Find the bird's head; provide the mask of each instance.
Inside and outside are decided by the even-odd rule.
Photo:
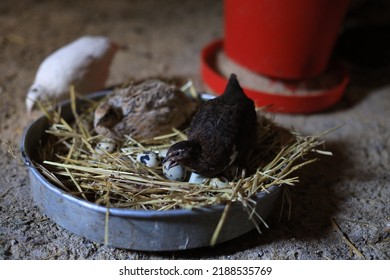
[[[30,113],[33,109],[36,102],[42,99],[42,96],[46,96],[47,95],[46,90],[43,86],[34,83],[30,88],[27,94],[25,102],[27,110]]]
[[[106,127],[110,129],[114,126],[124,118],[121,108],[119,108],[112,106],[108,103],[102,103],[96,108],[94,116],[94,127],[99,126]]]
[[[169,169],[170,168],[180,163],[187,167],[191,167],[192,163],[200,152],[200,146],[194,142],[192,141],[182,141],[172,145],[168,150],[163,162],[164,163],[169,161],[170,163]]]

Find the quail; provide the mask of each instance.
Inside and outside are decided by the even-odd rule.
[[[94,129],[98,134],[113,138],[119,141],[126,139],[126,136],[130,136],[135,139],[149,139],[153,137],[163,135],[172,132],[172,128],[180,128],[188,123],[198,107],[199,103],[196,99],[191,98],[187,96],[173,85],[157,79],[148,79],[123,88],[116,89],[104,100],[99,105],[96,109],[94,115]]]
[[[115,55],[120,46],[104,36],[83,36],[57,50],[43,60],[38,69],[33,83],[29,89],[25,102],[27,111],[31,112],[34,106],[37,101],[53,100],[58,101],[65,99],[69,94],[70,85],[74,85],[77,92],[82,94],[89,93],[103,89],[108,78],[111,64]]]
[[[193,118],[187,133],[188,140],[177,142],[170,147],[163,162],[170,162],[170,168],[179,164],[196,173],[206,177],[214,177],[219,175],[233,165],[243,170],[246,168],[247,160],[257,140],[257,117],[254,102],[246,96],[239,83],[235,74],[231,74],[228,82],[223,94],[202,104]]]

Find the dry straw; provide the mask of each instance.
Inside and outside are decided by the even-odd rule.
[[[240,174],[225,187],[214,187],[207,182],[200,184],[194,184],[186,182],[176,182],[166,179],[162,173],[161,167],[157,168],[149,168],[137,162],[136,157],[138,153],[145,151],[161,151],[178,141],[186,139],[185,133],[174,128],[170,134],[160,136],[150,139],[133,139],[129,137],[119,144],[113,153],[99,153],[95,148],[97,144],[103,137],[95,133],[92,126],[94,109],[99,103],[91,100],[89,108],[78,113],[76,98],[73,90],[71,90],[71,108],[74,119],[72,122],[61,117],[61,111],[40,107],[52,123],[46,132],[49,136],[49,140],[42,150],[42,162],[36,164],[43,174],[52,182],[70,194],[104,206],[142,210],[190,209],[220,204],[226,205],[225,210],[218,225],[211,243],[214,244],[228,212],[231,204],[238,201],[244,205],[252,219],[256,218],[262,221],[261,217],[256,216],[253,197],[261,191],[267,191],[268,187],[285,185],[292,186],[298,182],[298,177],[294,176],[295,171],[316,160],[306,156],[312,152],[331,154],[317,149],[324,144],[320,138],[327,132],[314,136],[303,136],[297,133],[288,131],[276,125],[269,119],[264,117],[260,109],[258,113],[259,131],[259,139],[258,144],[251,158],[251,163],[255,168],[251,175]]]

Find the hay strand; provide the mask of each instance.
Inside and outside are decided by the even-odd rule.
[[[335,230],[340,233],[343,240],[344,240],[351,250],[353,252],[360,258],[363,259],[365,259],[364,255],[362,254],[350,240],[347,235],[343,232],[338,224],[335,220],[336,219],[331,218],[330,221],[334,230]]]

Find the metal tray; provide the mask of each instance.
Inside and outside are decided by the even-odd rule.
[[[46,215],[60,226],[78,235],[83,236],[92,241],[100,243],[105,243],[105,223],[106,211],[109,211],[107,245],[119,248],[148,251],[166,251],[181,250],[208,246],[224,209],[224,205],[218,205],[190,210],[176,210],[156,211],[136,210],[120,208],[107,208],[74,196],[59,188],[47,180],[43,174],[34,166],[33,162],[40,162],[37,150],[43,146],[47,137],[45,131],[49,125],[47,119],[43,116],[32,123],[25,131],[21,141],[21,151],[23,159],[29,170],[31,193],[35,202]],[[256,228],[241,203],[237,202],[232,205],[218,239],[218,243],[235,238]],[[281,193],[281,186],[270,187],[268,192],[261,192],[256,197],[256,212],[264,219],[268,216]],[[69,102],[62,104],[62,116],[70,122],[72,118]],[[107,94],[107,90],[93,94],[87,97],[94,99],[98,99]],[[86,101],[79,101],[81,107],[86,105]]]

